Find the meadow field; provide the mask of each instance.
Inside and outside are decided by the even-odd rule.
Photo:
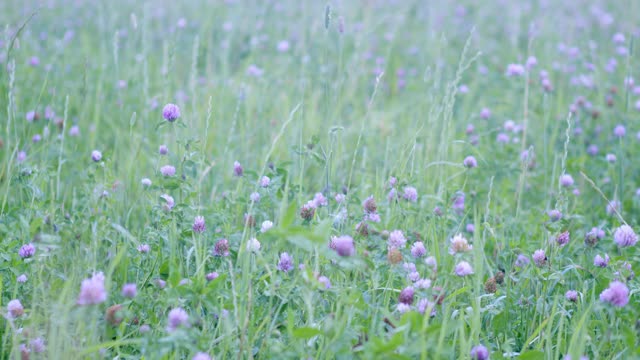
[[[638,53],[640,1],[570,0],[565,1],[287,0],[0,0],[0,359],[640,359],[640,253],[637,233],[640,227],[640,66]]]

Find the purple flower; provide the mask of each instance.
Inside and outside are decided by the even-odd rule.
[[[238,177],[244,176],[243,175],[243,168],[241,164],[237,161],[235,161],[233,167],[234,175]]]
[[[533,257],[534,262],[538,267],[542,267],[546,264],[547,258],[544,250],[540,249],[535,251],[532,257]]]
[[[326,206],[328,205],[328,201],[325,196],[321,193],[320,194],[319,192],[314,195],[314,199],[312,200],[316,208],[317,207]]]
[[[285,40],[281,40],[283,41],[278,42],[277,46],[277,50],[282,53],[288,51],[290,47],[289,42]]]
[[[575,302],[576,302],[578,297],[578,292],[574,290],[569,290],[565,293],[565,297],[568,301]]]
[[[415,282],[419,280],[420,279],[420,275],[419,272],[415,271],[413,271],[407,275],[407,277],[410,281]]]
[[[284,252],[280,254],[280,256],[279,261],[277,267],[280,271],[287,272],[291,271],[294,267],[293,264],[293,260],[291,256],[286,252]]]
[[[523,65],[519,64],[510,64],[507,66],[506,75],[509,76],[520,76],[524,75],[525,71],[525,67]]]
[[[416,264],[414,263],[407,262],[403,264],[402,265],[402,266],[406,271],[411,272],[415,272],[416,270]]]
[[[463,193],[458,193],[454,199],[452,205],[452,209],[458,213],[459,215],[463,213],[465,208],[465,194]]]
[[[27,112],[25,117],[26,117],[27,122],[31,123],[32,122],[38,118],[38,116],[36,112],[34,111],[30,111],[28,112]]]
[[[408,186],[404,188],[403,193],[403,198],[408,201],[412,202],[416,202],[418,197],[418,194],[416,188],[409,186]]]
[[[100,151],[96,150],[95,150],[91,152],[91,157],[94,162],[99,162],[102,158],[102,153]]]
[[[387,196],[388,201],[390,202],[394,200],[398,197],[397,190],[395,188],[391,188]]]
[[[562,187],[569,187],[573,185],[574,183],[574,181],[571,175],[567,174],[564,174],[560,176],[559,180]]]
[[[147,244],[142,244],[137,247],[138,252],[143,253],[148,253],[150,250],[150,246]]]
[[[610,163],[615,163],[617,159],[615,155],[610,153],[606,155],[606,161]]]
[[[219,276],[220,275],[216,272],[210,272],[212,273],[208,273],[206,276],[207,281],[211,281],[217,279]]]
[[[475,225],[472,223],[468,223],[465,228],[467,232],[472,233],[476,232],[475,231]]]
[[[49,106],[48,105],[45,109],[44,115],[46,119],[52,120],[55,116],[55,113],[53,109]]]
[[[166,281],[162,279],[157,279],[156,278],[155,283],[160,289],[164,289],[166,286]]]
[[[465,167],[469,168],[473,168],[477,167],[477,160],[472,156],[468,156],[464,159],[463,163]]]
[[[378,210],[378,206],[376,205],[376,201],[372,196],[367,197],[362,203],[362,209],[363,207],[365,213],[368,214],[373,214]]]
[[[449,254],[454,255],[458,253],[466,252],[472,250],[473,246],[469,244],[467,239],[461,234],[457,234],[452,238],[450,240]]]
[[[42,338],[38,337],[30,341],[30,345],[32,349],[35,353],[42,353],[44,352],[46,348],[44,340]]]
[[[247,73],[249,76],[258,77],[262,76],[264,72],[264,70],[253,64],[251,64],[247,69]]]
[[[399,297],[399,302],[403,304],[410,305],[413,303],[414,299],[414,291],[413,287],[406,287],[400,292]]]
[[[31,243],[23,245],[20,249],[18,253],[20,257],[24,259],[27,258],[34,256],[36,250],[35,246]]]
[[[373,222],[377,223],[381,222],[381,218],[379,214],[377,213],[369,213],[365,215],[365,221]]]
[[[433,208],[433,215],[438,216],[442,216],[442,208],[441,210],[440,206],[437,206]]]
[[[192,359],[193,360],[211,360],[212,358],[206,353],[202,352],[198,352]]]
[[[389,247],[397,249],[404,248],[404,247],[406,243],[406,239],[402,231],[400,230],[394,230],[389,234],[388,243]]]
[[[489,352],[487,348],[483,345],[479,344],[481,345],[477,345],[472,348],[470,353],[471,359],[476,360],[488,360],[489,358]]]
[[[424,242],[418,241],[413,244],[411,248],[411,253],[414,257],[418,258],[422,257],[426,255],[426,249],[423,243]]]
[[[175,175],[176,173],[176,169],[174,166],[170,165],[165,165],[161,167],[160,171],[163,176],[167,177],[171,177]]]
[[[562,218],[562,214],[559,210],[555,209],[553,209],[548,212],[548,215],[550,219],[550,221],[554,222],[559,220]]]
[[[334,198],[337,203],[340,204],[345,201],[345,195],[341,193],[337,193]]]
[[[499,133],[496,138],[496,141],[499,143],[508,143],[510,140],[509,136],[507,134],[503,133]]]
[[[189,317],[186,311],[179,307],[171,310],[168,315],[168,320],[167,331],[172,332],[176,330],[182,326],[186,326],[188,321]]]
[[[614,129],[613,133],[615,137],[620,138],[624,137],[626,134],[626,129],[623,125],[619,124]]]
[[[607,267],[610,260],[610,259],[608,255],[606,253],[604,258],[598,254],[598,255],[595,256],[594,261],[594,265],[598,267],[604,268]]]
[[[619,201],[617,200],[611,200],[607,205],[606,210],[607,214],[611,216],[612,215],[619,211],[621,205]]]
[[[396,310],[401,314],[403,314],[411,310],[411,306],[403,303],[398,303],[396,307]]]
[[[332,239],[333,245],[336,252],[339,256],[346,257],[351,256],[355,254],[355,248],[354,241],[352,237],[347,235],[343,235]]]
[[[316,206],[313,202],[314,201],[309,201],[301,207],[300,211],[300,215],[303,220],[309,221],[314,218]]]
[[[29,61],[29,65],[34,66],[32,67],[37,67],[40,63],[40,59],[36,56],[32,56]]]
[[[167,155],[168,153],[168,147],[165,145],[160,145],[158,151],[160,155]]]
[[[75,125],[74,125],[70,128],[69,132],[69,136],[75,137],[80,135],[80,130],[79,126]]]
[[[256,238],[252,238],[248,240],[247,245],[246,247],[249,252],[257,253],[260,249],[261,248],[261,244]]]
[[[201,233],[205,232],[206,229],[205,220],[203,216],[196,216],[194,220],[194,222],[192,228],[195,233]]]
[[[425,259],[425,264],[434,271],[437,270],[437,262],[435,257],[434,256],[430,256]]]
[[[415,272],[417,271],[416,264],[414,263],[408,262],[406,262],[403,264],[403,268],[407,271],[411,273],[411,272]]]
[[[592,246],[594,245],[601,239],[605,236],[605,234],[603,230],[595,227],[593,227],[590,231],[586,233],[585,238],[585,244]]]
[[[616,44],[621,44],[625,43],[625,35],[619,32],[617,33],[615,33],[612,39],[612,41]]]
[[[32,138],[32,142],[35,143],[36,143],[40,142],[42,138],[41,135],[37,134],[35,134]]]
[[[164,195],[159,196],[165,200],[165,204],[164,206],[166,210],[170,210],[174,207],[175,203],[173,197],[167,194],[162,194]]]
[[[569,243],[570,239],[570,234],[568,231],[564,231],[566,232],[563,232],[556,237],[556,243],[560,246],[562,247]]]
[[[325,289],[330,289],[331,287],[331,283],[328,277],[324,276],[319,276],[318,279],[319,282],[324,285]]]
[[[148,187],[152,185],[152,181],[151,180],[147,178],[143,178],[141,181],[141,183],[143,186]]]
[[[414,282],[414,286],[417,288],[422,289],[427,289],[431,287],[431,280],[429,279],[420,278]]]
[[[214,256],[222,256],[224,257],[229,256],[229,244],[227,239],[219,239],[214,246],[213,253]]]
[[[136,296],[137,292],[137,288],[135,283],[130,283],[123,285],[122,292],[122,296],[128,298],[133,298]]]
[[[264,188],[268,187],[270,184],[270,178],[266,176],[262,176],[259,182],[259,185]]]
[[[259,202],[261,197],[259,193],[258,192],[254,192],[250,194],[249,198],[251,202],[255,203]]]
[[[491,117],[491,113],[490,109],[486,108],[483,108],[480,113],[480,118],[485,119],[485,120],[490,118]]]
[[[431,309],[430,314],[430,316],[435,316],[435,303],[432,302],[427,299],[421,299],[420,301],[419,299],[417,306],[416,306],[419,313],[424,314],[429,309]]]
[[[17,162],[20,163],[24,162],[26,159],[27,155],[25,151],[19,151],[16,158]]]
[[[473,269],[469,263],[465,261],[462,261],[457,264],[456,265],[454,271],[456,275],[461,277],[473,274]]]
[[[273,222],[266,220],[261,225],[261,232],[264,233],[273,227]]]
[[[633,77],[628,77],[624,78],[624,86],[629,87],[633,87],[634,83],[635,85],[635,79],[634,81]]]
[[[614,235],[614,240],[619,247],[626,247],[635,245],[638,239],[638,238],[634,231],[629,225],[623,225],[615,230]]]
[[[103,273],[99,272],[94,274],[91,278],[86,279],[82,281],[80,293],[77,302],[78,305],[87,305],[98,304],[104,302],[107,298],[107,294],[104,283],[105,279]]]
[[[602,302],[609,303],[614,306],[619,307],[623,307],[628,304],[629,298],[629,290],[627,286],[623,283],[618,281],[613,281],[609,286],[609,288],[605,289],[600,295],[600,299]]]
[[[530,260],[529,259],[526,255],[522,254],[518,254],[517,258],[514,265],[517,267],[521,268],[524,267],[529,264]]]
[[[19,283],[23,283],[27,282],[28,279],[26,274],[22,274],[20,275],[16,278],[17,283],[18,282]]]
[[[24,311],[24,309],[21,303],[18,299],[12,299],[14,300],[9,301],[7,305],[8,315],[9,318],[17,318],[23,315]]]
[[[164,106],[162,113],[164,119],[170,122],[174,122],[176,120],[180,117],[180,110],[178,106],[174,104],[170,103],[169,103]]]

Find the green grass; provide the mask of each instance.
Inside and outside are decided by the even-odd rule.
[[[560,359],[565,356],[613,359],[640,358],[637,318],[640,312],[637,246],[618,248],[612,234],[621,224],[638,225],[637,168],[634,155],[639,149],[636,95],[623,79],[637,76],[635,20],[640,4],[606,4],[615,22],[604,28],[590,1],[546,2],[464,1],[465,16],[454,3],[413,1],[288,1],[82,2],[55,0],[45,3],[11,0],[0,3],[1,45],[0,66],[0,310],[7,316],[9,300],[19,299],[26,313],[18,318],[0,317],[0,359],[21,359],[20,346],[40,337],[47,343],[44,353],[31,352],[31,359],[139,358],[150,359],[192,358],[199,351],[217,358],[407,358],[469,358],[472,347],[483,343],[493,358]],[[77,306],[81,282],[100,270],[106,276],[107,301],[91,306]],[[399,291],[411,285],[404,262],[414,262],[421,277],[432,281],[429,289],[417,289],[411,312],[397,311]],[[599,300],[601,292],[616,278],[626,283],[631,293],[628,305],[618,309]],[[387,232],[401,229],[408,240],[398,264],[388,261]],[[332,236],[349,235],[355,239],[356,255],[342,258],[327,246]],[[381,223],[369,222],[367,235],[357,229],[364,215],[362,204],[369,195],[376,200]],[[389,178],[395,176],[399,195],[407,185],[418,189],[418,202],[388,200]],[[301,219],[300,208],[321,191],[329,201],[309,220]],[[167,332],[168,312],[179,306],[189,313],[189,326]],[[461,232],[474,246],[469,253],[449,255],[450,238]],[[437,270],[411,256],[410,247],[420,240],[437,262]],[[546,250],[546,265],[514,266],[519,253],[530,257],[537,248]],[[508,63],[524,64],[533,55],[539,64],[522,76],[505,76]],[[162,107],[168,103],[178,104],[182,115],[174,124],[162,119]],[[584,236],[592,227],[601,227],[607,234],[594,246],[584,245]],[[295,269],[286,273],[276,268],[282,251],[293,256]],[[230,257],[214,256],[211,251],[220,238],[229,239]],[[437,300],[433,317],[416,311],[420,299]],[[471,264],[475,274],[458,278],[453,269],[463,259]],[[629,55],[618,55],[612,36],[622,31]],[[139,294],[131,300],[120,295],[123,283],[136,283]],[[191,230],[196,215],[205,216],[207,230],[200,235]],[[544,92],[540,83],[540,70],[548,71],[554,91]],[[36,246],[35,256],[22,260],[18,249],[29,242]],[[106,320],[107,308],[121,303],[117,325]],[[490,293],[484,285],[503,271],[505,281]],[[563,230],[572,233],[569,244],[561,248],[553,241]],[[572,174],[576,185],[563,189],[557,180],[563,173]],[[595,254],[611,256],[608,268],[593,266]],[[168,164],[177,167],[176,177],[162,177],[159,169]],[[606,214],[608,200],[620,200],[619,214]],[[461,161],[470,154],[478,160],[478,168],[466,169]],[[254,254],[245,247],[251,238],[258,238],[262,248]],[[451,208],[458,194],[465,193],[464,211]],[[627,136],[617,139],[612,135],[617,123],[626,126]],[[503,129],[509,118],[524,128],[515,133]],[[564,218],[551,223],[546,211],[560,209]],[[581,50],[575,57],[557,50],[561,44]],[[567,290],[579,291],[577,303],[564,299]],[[524,149],[535,155],[532,165],[520,159]],[[234,177],[233,162],[240,161],[245,175]],[[175,198],[175,207],[167,211],[163,193]],[[261,77],[247,74],[250,64],[264,70]],[[568,114],[581,95],[589,103]],[[276,50],[280,40],[290,41],[287,53]],[[259,228],[265,219],[275,223],[265,234]],[[618,59],[614,72],[605,71],[610,58]],[[272,180],[266,189],[258,185],[263,174]],[[102,161],[91,161],[92,150],[102,151]],[[509,143],[497,143],[498,133],[508,133]],[[35,122],[25,120],[29,110],[40,114]],[[596,157],[586,153],[592,143],[600,148]],[[330,290],[316,279],[321,275],[331,280]],[[141,243],[151,246],[147,255],[136,250]],[[574,84],[591,77],[593,88]],[[159,145],[167,144],[169,155],[158,155]],[[490,119],[479,118],[484,107],[491,109]],[[343,204],[333,199],[338,192],[347,194]],[[606,163],[606,153],[616,154],[616,163]],[[47,106],[56,113],[52,119],[44,119]],[[78,137],[68,133],[74,124],[81,129]],[[209,282],[205,275],[215,271],[221,276]],[[28,65],[32,55],[39,57],[39,66]],[[252,192],[260,193],[260,202],[249,201]],[[475,126],[474,134],[465,134],[468,123]],[[24,284],[15,280],[23,273],[29,278]],[[153,181],[149,188],[140,183],[144,177]]]

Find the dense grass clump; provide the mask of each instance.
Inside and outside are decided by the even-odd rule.
[[[640,2],[588,1],[320,1],[155,1],[9,0],[0,2],[0,218],[0,359],[186,359],[415,358],[640,359],[639,245],[640,169],[634,155],[640,150],[640,86],[636,86]]]

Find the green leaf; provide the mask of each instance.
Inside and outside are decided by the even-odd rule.
[[[207,295],[216,289],[222,284],[224,284],[224,282],[227,276],[226,274],[222,274],[217,278],[211,281],[209,281],[202,291],[202,295]]]
[[[41,226],[43,223],[43,218],[41,217],[34,217],[30,225],[29,230],[31,234],[35,233]]]
[[[165,260],[160,266],[159,269],[159,274],[163,279],[167,279],[169,275],[170,271],[170,267],[169,260]]]
[[[294,329],[292,333],[295,338],[308,339],[313,337],[316,336],[322,335],[324,333],[322,331],[314,328],[308,327],[303,327],[295,329]]]
[[[541,360],[545,359],[544,353],[542,351],[536,350],[531,350],[520,354],[517,358],[517,359],[522,360],[534,360],[541,359]]]
[[[380,344],[379,342],[375,348],[375,352],[379,354],[392,352],[404,343],[404,338],[403,333],[399,332],[395,334],[392,337],[388,342]]]
[[[163,120],[161,121],[160,122],[156,124],[155,129],[156,131],[162,127],[163,127],[169,124],[167,121]]]
[[[297,207],[295,203],[290,203],[280,222],[281,228],[286,229],[290,227],[293,223],[295,220],[297,213]]]
[[[538,327],[536,329],[529,337],[525,342],[524,345],[525,347],[531,345],[536,339],[540,333],[541,331],[547,323],[552,317],[548,317],[540,323]]]

